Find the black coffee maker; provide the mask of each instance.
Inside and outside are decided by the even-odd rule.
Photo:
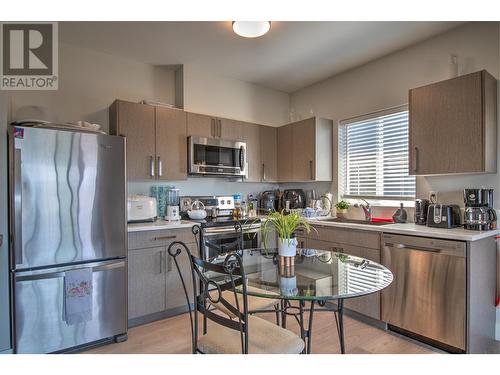
[[[429,203],[430,203],[428,199],[416,199],[415,204],[414,223],[420,225],[426,225],[427,223],[427,218]]]
[[[464,189],[464,201],[465,205],[464,220],[464,225],[465,229],[475,230],[479,230],[481,231],[495,229],[497,225],[497,218],[496,213],[493,207],[493,189],[481,189],[475,188],[473,189]]]

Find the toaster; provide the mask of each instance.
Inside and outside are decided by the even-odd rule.
[[[460,226],[461,220],[460,207],[457,205],[433,204],[429,204],[428,208],[427,217],[427,226],[431,227],[446,228],[454,228]]]
[[[129,195],[127,202],[127,222],[152,222],[156,220],[157,216],[157,203],[156,198],[140,195]]]

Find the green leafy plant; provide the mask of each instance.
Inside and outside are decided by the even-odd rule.
[[[345,210],[349,208],[350,206],[350,205],[347,201],[343,200],[341,200],[335,204],[335,207],[340,210]]]
[[[285,239],[290,241],[295,231],[302,229],[309,233],[311,229],[311,227],[307,220],[296,212],[286,215],[282,212],[273,212],[268,214],[266,218],[262,227],[262,231],[264,235],[264,245],[267,241],[267,235],[275,230],[281,240]]]

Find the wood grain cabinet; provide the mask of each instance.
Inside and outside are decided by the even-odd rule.
[[[145,180],[155,178],[151,175],[154,170],[155,148],[155,118],[154,107],[142,104],[116,100],[112,105],[109,112],[110,118],[110,134],[123,136],[127,138],[126,149],[127,180]]]
[[[312,230],[309,234],[301,233],[299,239],[299,243],[304,243],[305,247],[316,249],[336,252],[340,252],[374,261],[380,264],[381,258],[381,233],[371,232],[322,226],[314,226],[316,230]],[[376,293],[365,296],[351,299],[345,301],[345,307],[352,310],[369,317],[379,320],[381,319],[381,300],[380,293]]]
[[[181,241],[185,242],[192,254],[198,255],[198,251],[190,228],[188,229],[181,229],[150,231],[129,233],[128,270],[128,303],[129,325],[132,326],[178,314],[187,310],[187,304],[182,284],[174,260],[168,253],[168,246],[174,241]],[[192,283],[189,258],[183,253],[177,258],[184,277],[188,293],[192,293]]]
[[[451,174],[456,173],[481,173],[496,172],[496,152],[497,144],[496,140],[497,124],[496,109],[497,83],[496,79],[484,70],[425,86],[409,90],[409,139],[410,175],[419,175]]]
[[[153,314],[165,310],[166,290],[166,274],[163,268],[165,253],[165,247],[154,247],[152,248],[138,249],[129,251],[128,256],[128,311],[129,319],[133,319],[138,317]]]
[[[332,140],[333,124],[331,120],[314,117],[283,126],[278,129],[278,139],[277,143],[278,177],[279,182],[331,181],[333,176],[332,165]]]
[[[242,132],[242,125],[240,121],[201,114],[187,112],[187,136],[195,136],[211,138],[217,138],[229,140],[241,140],[243,135]]]
[[[278,128],[274,127],[261,125],[259,128],[259,140],[260,168],[261,166],[260,175],[260,181],[265,182],[278,182],[278,172],[277,151],[278,141],[277,143],[278,132]]]
[[[186,113],[182,110],[163,107],[158,107],[119,100],[115,100],[110,109],[110,134],[123,136],[127,138],[126,148],[127,152],[127,177],[128,181],[139,180],[186,180],[187,174]]]

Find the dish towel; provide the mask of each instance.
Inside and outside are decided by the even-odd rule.
[[[79,269],[66,271],[64,281],[64,311],[65,320],[68,325],[74,325],[80,323],[86,322],[92,319],[92,277],[93,273],[92,268],[87,268],[83,269]]]

